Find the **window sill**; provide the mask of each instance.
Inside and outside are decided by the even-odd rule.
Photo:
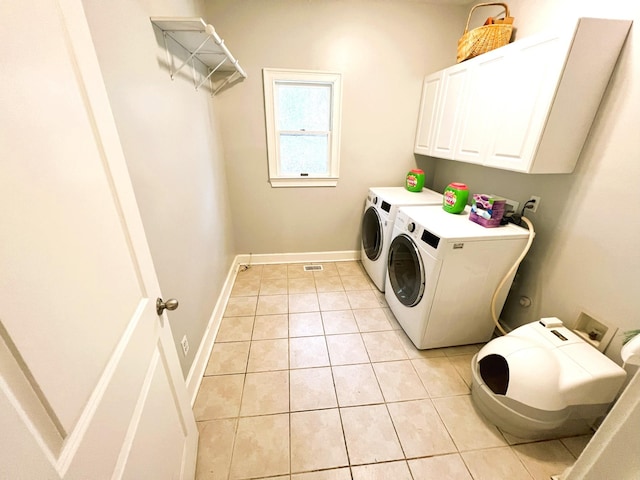
[[[271,186],[275,188],[284,187],[333,187],[337,186],[338,178],[331,177],[319,178],[302,178],[297,177],[293,178],[271,178],[270,180]]]

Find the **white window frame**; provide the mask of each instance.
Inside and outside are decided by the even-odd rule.
[[[336,186],[339,178],[341,116],[342,92],[342,75],[338,73],[300,70],[264,68],[263,74],[268,163],[269,171],[269,181],[273,187],[321,187]],[[279,82],[287,82],[303,84],[319,84],[331,86],[331,112],[329,136],[329,171],[328,175],[307,174],[309,176],[297,176],[285,175],[280,172],[279,145],[279,133],[277,129],[277,113],[276,90],[275,85]]]

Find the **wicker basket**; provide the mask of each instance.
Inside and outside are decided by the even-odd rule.
[[[464,34],[458,41],[457,54],[457,63],[461,62],[505,45],[510,41],[513,29],[513,17],[509,17],[509,9],[506,3],[483,3],[473,6],[469,14]],[[493,17],[489,17],[484,25],[469,31],[469,22],[473,13],[476,8],[485,6],[503,6],[505,9],[505,17],[501,19]]]

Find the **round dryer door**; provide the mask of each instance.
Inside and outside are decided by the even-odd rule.
[[[415,306],[421,299],[424,293],[425,281],[425,274],[422,259],[419,250],[411,238],[405,234],[401,234],[393,239],[389,248],[388,263],[388,273],[392,290],[399,301],[404,305],[411,307]]]
[[[371,206],[364,213],[362,221],[362,229],[361,233],[363,250],[368,258],[373,261],[377,260],[380,256],[382,251],[383,230],[382,221],[378,212],[375,207]]]

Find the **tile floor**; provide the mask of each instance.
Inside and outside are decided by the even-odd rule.
[[[479,345],[419,351],[409,341],[359,262],[324,263],[322,272],[305,272],[302,264],[278,265],[256,265],[238,273],[194,407],[200,433],[197,479],[360,480],[371,479],[508,480],[547,480],[573,463],[590,438],[585,436],[522,444],[483,419],[474,409],[470,395],[470,362]]]

